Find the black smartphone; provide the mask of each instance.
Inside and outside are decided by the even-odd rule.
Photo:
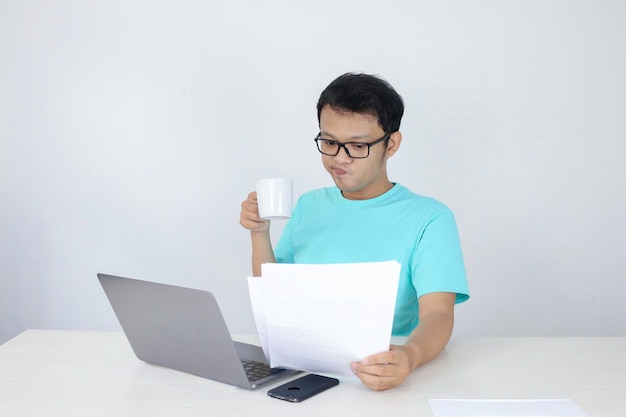
[[[272,389],[268,391],[268,395],[272,397],[292,402],[300,402],[339,384],[339,380],[334,378],[324,376],[315,374],[309,374]]]

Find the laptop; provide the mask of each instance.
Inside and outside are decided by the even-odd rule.
[[[298,371],[269,367],[261,347],[254,345],[233,341],[214,296],[208,291],[199,290],[104,274],[96,274],[137,358],[146,362],[247,389],[254,389],[281,378],[292,375]]]

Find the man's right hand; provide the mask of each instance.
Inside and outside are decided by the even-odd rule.
[[[257,195],[255,191],[249,193],[247,199],[242,202],[241,207],[242,207],[240,215],[240,223],[244,228],[256,233],[268,232],[270,225],[270,221],[261,219],[259,213]]]

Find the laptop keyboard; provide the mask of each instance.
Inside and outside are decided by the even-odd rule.
[[[241,359],[245,371],[250,381],[256,381],[271,375],[274,374],[279,373],[284,371],[284,369],[270,368],[267,364],[255,361]]]

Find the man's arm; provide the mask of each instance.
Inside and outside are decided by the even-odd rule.
[[[250,230],[252,247],[252,268],[253,276],[261,276],[261,265],[264,263],[274,263],[276,262],[270,237],[270,222],[260,218],[259,213],[256,192],[251,192],[246,200],[242,202],[241,206],[240,223],[244,228]]]
[[[261,265],[264,263],[275,263],[276,261],[268,230],[267,232],[259,232],[251,231],[252,251],[252,272],[255,277],[261,276]]]
[[[424,295],[418,299],[419,309],[419,322],[417,327],[412,331],[404,345],[392,345],[389,351],[373,355],[352,364],[352,369],[365,385],[374,390],[380,391],[392,388],[402,383],[407,376],[414,370],[434,358],[443,350],[451,336],[454,322],[454,308],[456,293],[436,292]]]

